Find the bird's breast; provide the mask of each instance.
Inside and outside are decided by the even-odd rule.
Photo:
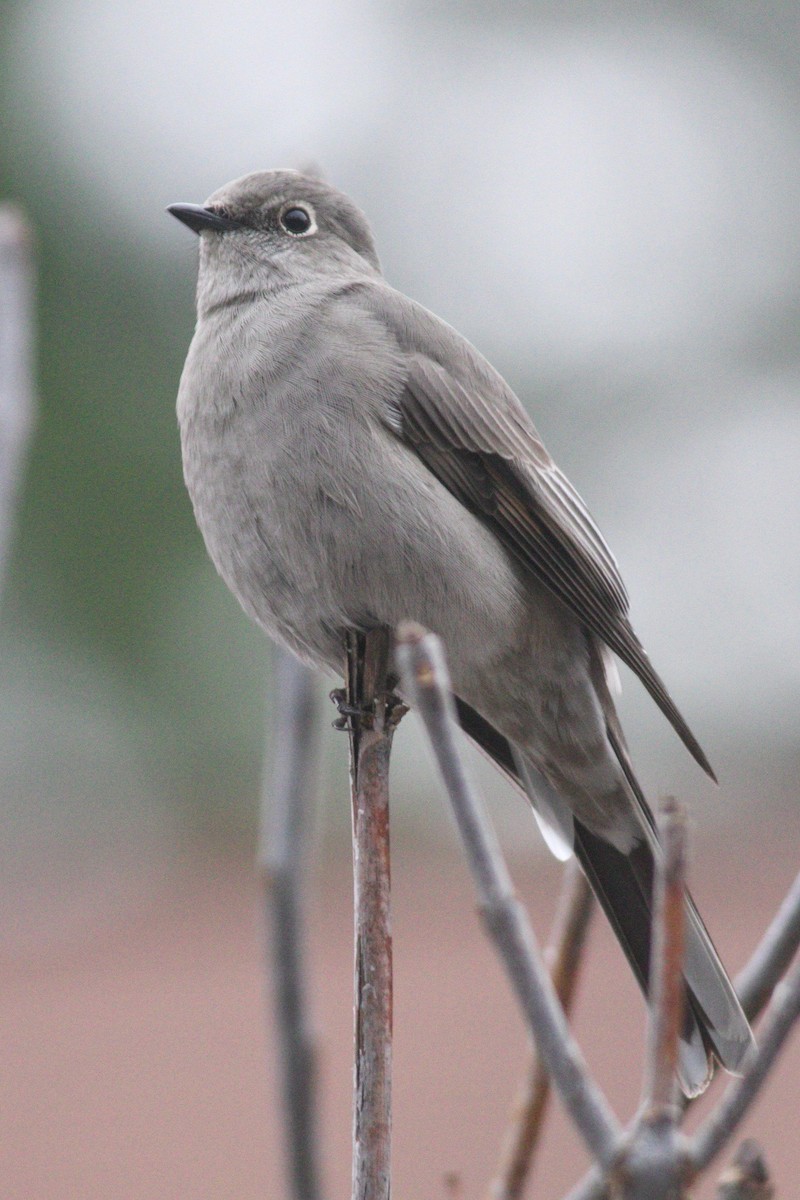
[[[178,403],[186,481],[210,557],[247,612],[270,633],[319,662],[339,662],[344,628],[414,619],[445,635],[454,671],[472,662],[477,647],[495,646],[497,654],[516,642],[527,612],[520,573],[492,533],[445,488],[380,414],[403,384],[403,364],[367,323],[356,330],[328,325],[322,313],[319,338],[282,340],[280,352],[234,335],[226,343],[199,327],[182,379]]]

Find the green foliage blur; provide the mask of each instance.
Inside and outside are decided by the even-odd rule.
[[[96,210],[90,180],[57,173],[30,156],[18,126],[0,145],[0,195],[22,205],[34,230],[38,268],[37,416],[20,503],[17,533],[6,585],[2,639],[7,663],[14,662],[16,683],[30,698],[31,722],[17,732],[47,755],[52,728],[36,728],[37,697],[60,698],[52,709],[59,714],[65,705],[81,706],[88,736],[94,717],[112,718],[142,760],[152,788],[166,804],[182,806],[190,823],[231,831],[250,826],[260,762],[265,684],[269,654],[265,639],[247,623],[209,565],[183,484],[174,404],[180,372],[193,327],[194,244],[181,261],[163,265],[141,259]],[[6,109],[8,72],[0,70],[0,108]],[[87,660],[94,676],[83,690],[77,681]],[[153,222],[168,221],[154,198]]]

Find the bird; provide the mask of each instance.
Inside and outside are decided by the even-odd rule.
[[[562,860],[575,853],[644,992],[648,989],[654,870],[660,850],[654,817],[637,779],[613,700],[616,655],[638,677],[700,767],[714,780],[710,764],[630,624],[628,597],[617,563],[582,499],[550,456],[517,395],[474,346],[443,320],[391,286],[383,275],[370,225],[353,200],[323,180],[289,168],[252,172],[216,190],[204,204],[172,204],[167,211],[200,236],[195,325],[176,400],[185,483],[211,560],[244,609],[267,634],[317,669],[341,675],[346,634],[415,621],[439,635],[446,650],[457,714],[466,733],[527,796],[550,849]],[[676,1073],[686,1097],[703,1092],[717,1064],[740,1073],[755,1044],[748,1022],[699,913],[687,890],[684,975],[686,1005]]]

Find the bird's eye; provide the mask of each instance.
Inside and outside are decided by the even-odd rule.
[[[313,232],[315,227],[312,215],[307,208],[295,204],[286,208],[280,215],[280,222],[285,232],[297,237]]]

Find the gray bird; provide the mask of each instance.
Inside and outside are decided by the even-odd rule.
[[[659,853],[653,818],[634,773],[611,696],[612,651],[636,673],[702,768],[714,778],[709,764],[629,624],[627,595],[615,561],[580,497],[552,460],[517,397],[490,364],[457,331],[385,282],[366,218],[350,199],[324,182],[287,169],[250,174],[214,192],[205,205],[174,204],[168,211],[200,235],[197,322],[177,397],[185,479],[209,555],[244,609],[267,633],[316,667],[341,674],[345,631],[414,620],[438,633],[446,648],[459,718],[467,733],[528,796],[551,849],[561,858],[575,852],[643,989],[647,991],[654,856]],[[704,1090],[716,1059],[733,1072],[740,1069],[753,1044],[749,1025],[699,914],[687,895],[686,1014],[679,1064],[680,1084],[689,1096]]]

